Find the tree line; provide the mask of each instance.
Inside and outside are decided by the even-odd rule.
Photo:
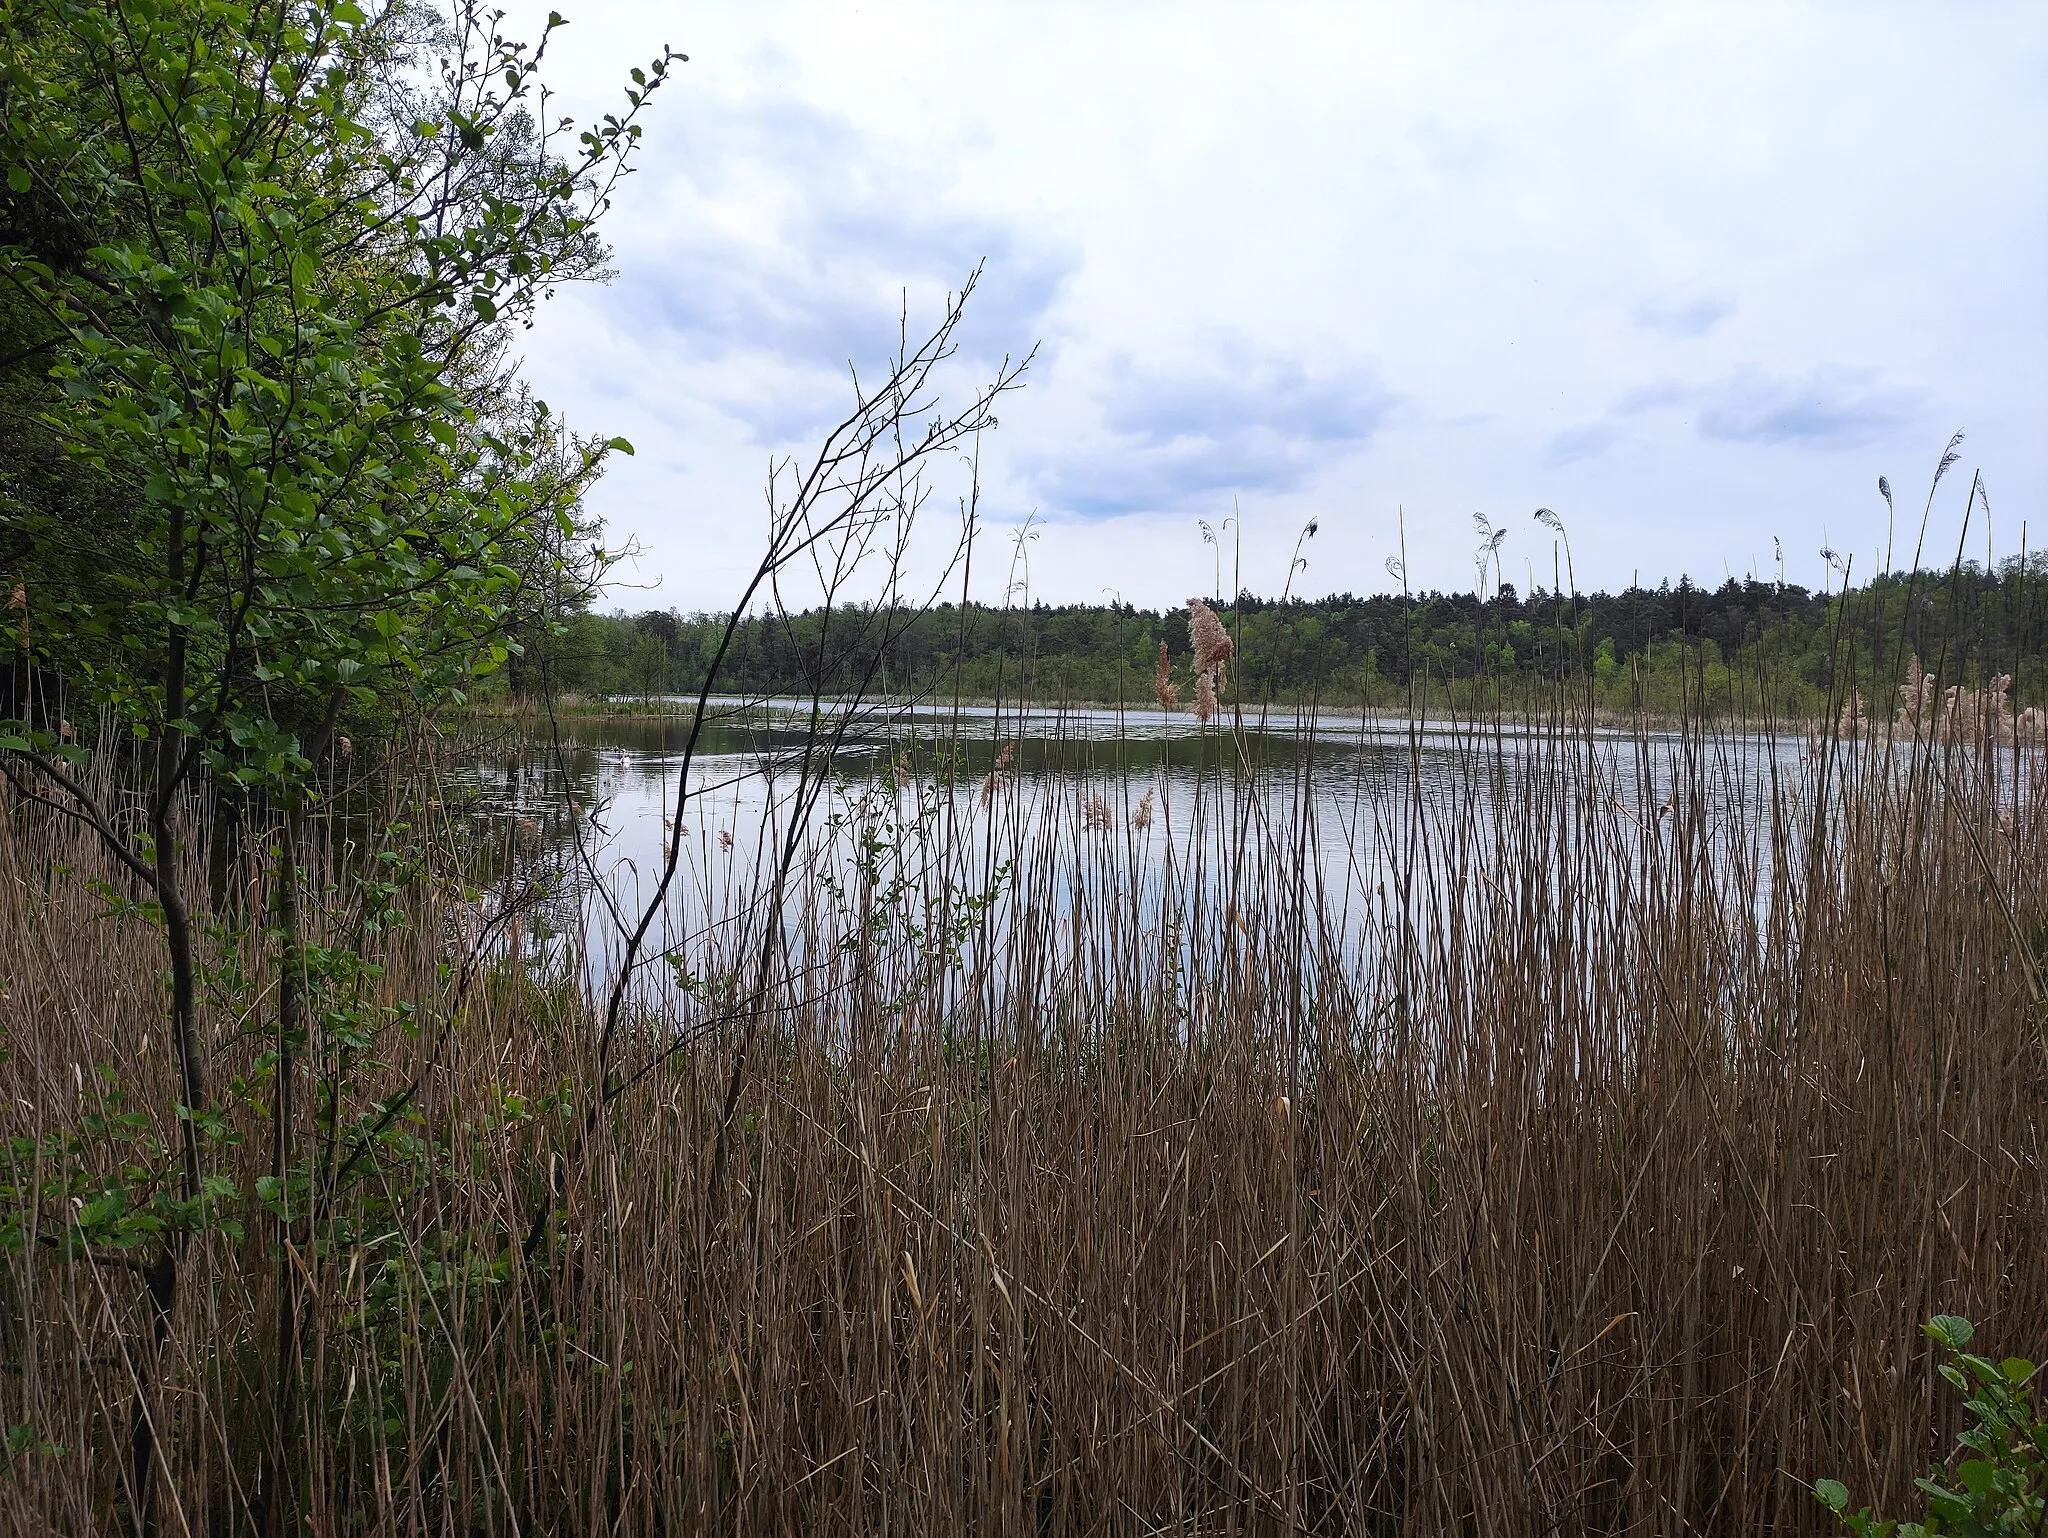
[[[2038,702],[2048,690],[2040,648],[2048,616],[2048,559],[2033,557],[1930,573],[1896,572],[1833,594],[1785,583],[1730,579],[1712,589],[1686,579],[1611,593],[1520,592],[1510,583],[1490,592],[1341,595],[1274,602],[1247,592],[1220,608],[1237,644],[1233,683],[1239,699],[1394,707],[1413,697],[1470,698],[1481,688],[1508,700],[1571,681],[1604,707],[1675,708],[1687,686],[1706,698],[1810,718],[1827,712],[1851,689],[1867,701],[1890,696],[1914,655],[1945,679],[1975,686],[2010,673],[2017,697]],[[941,603],[875,626],[868,610],[850,607],[743,616],[718,670],[718,688],[740,694],[848,693],[870,675],[897,692],[1141,704],[1150,700],[1162,645],[1171,668],[1187,671],[1191,646],[1187,611],[1114,604],[1003,606]],[[600,613],[585,608],[549,634],[530,634],[505,679],[515,695],[543,688],[601,696],[685,695],[700,688],[729,615],[670,611]]]

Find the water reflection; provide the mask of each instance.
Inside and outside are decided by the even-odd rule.
[[[580,959],[595,985],[616,965],[620,935],[652,897],[671,841],[682,855],[648,954],[655,956],[745,912],[792,836],[816,870],[858,869],[864,841],[944,840],[957,862],[942,879],[966,886],[1001,868],[1031,865],[1039,900],[1064,910],[1108,872],[1136,904],[1196,896],[1251,901],[1236,883],[1279,880],[1309,885],[1349,944],[1367,939],[1391,877],[1409,883],[1452,856],[1498,881],[1537,820],[1567,828],[1594,798],[1646,835],[1688,816],[1754,904],[1768,896],[1768,862],[1758,857],[1774,798],[1810,764],[1803,738],[1612,732],[1562,734],[1277,711],[1204,726],[1160,712],[929,707],[814,719],[800,712],[722,702],[698,738],[689,795],[677,827],[677,780],[690,733],[685,719],[572,718],[554,732],[509,732],[467,754],[448,780],[492,854],[491,882],[550,884],[523,941]],[[1636,861],[1658,846],[1649,835],[1616,857]],[[1424,908],[1461,899],[1439,892]]]

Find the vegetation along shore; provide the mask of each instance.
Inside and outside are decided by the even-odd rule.
[[[0,1528],[77,1534],[1280,1533],[1824,1533],[1870,1509],[1951,1533],[2041,1533],[2047,1447],[2031,1362],[2048,1338],[2048,872],[2040,561],[1920,563],[1820,595],[1775,580],[1581,594],[1575,586],[1277,601],[1215,593],[1172,610],[953,604],[979,519],[973,455],[1033,360],[962,351],[973,272],[802,457],[775,465],[758,559],[720,614],[601,615],[615,557],[584,498],[631,443],[569,430],[513,367],[520,329],[555,288],[608,272],[602,232],[680,53],[631,69],[613,114],[569,125],[541,90],[545,54],[488,11],[327,0],[0,0]],[[1981,517],[1983,492],[1949,445],[1930,490]],[[636,724],[569,697],[681,700]]]
[[[1698,588],[1687,578],[1614,594],[1535,590],[1524,598],[1509,584],[1489,592],[1268,600],[1248,592],[1210,602],[1226,615],[1246,661],[1235,683],[1243,700],[1404,711],[1412,705],[1527,707],[1568,678],[1587,705],[1606,714],[1675,713],[1690,690],[1716,715],[1815,721],[1839,706],[1835,686],[1845,679],[1865,700],[1884,694],[1900,657],[1918,653],[1977,683],[2006,671],[2028,700],[2048,694],[2042,644],[2048,620],[2048,558],[2038,555],[1917,575],[1904,571],[1829,594],[1757,579]],[[829,636],[858,628],[817,610],[746,616],[717,667],[721,688],[736,694],[803,695],[811,656],[822,654],[833,689],[854,689],[872,670],[887,691],[989,702],[1022,696],[1107,706],[1148,704],[1159,646],[1179,666],[1191,655],[1185,614],[1126,605],[988,606],[937,602],[890,639],[878,658]],[[658,611],[603,613],[588,608],[534,633],[488,699],[538,699],[545,689],[618,701],[693,694],[703,682],[727,616]]]

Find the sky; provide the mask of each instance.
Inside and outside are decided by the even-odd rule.
[[[1928,563],[1953,559],[1973,471],[1987,490],[1965,537],[1979,559],[2048,540],[2048,5],[2029,3],[1371,4],[817,4],[554,0],[570,21],[550,48],[554,108],[585,120],[616,107],[627,69],[669,45],[691,56],[650,106],[642,151],[604,224],[616,278],[558,292],[525,337],[527,379],[574,427],[632,440],[589,499],[614,545],[633,544],[606,607],[729,609],[762,554],[769,466],[806,454],[893,352],[900,319],[928,328],[979,264],[945,398],[963,401],[1010,356],[1032,363],[980,446],[973,596],[1163,606],[1212,592],[1370,593],[1400,586],[1386,562],[1403,551],[1412,588],[1471,589],[1478,513],[1506,531],[1498,574],[1526,591],[1568,559],[1579,588],[1751,576],[1822,586],[1831,548],[1858,574],[1910,563],[1932,474],[1952,431],[1968,436],[1928,515]],[[939,581],[971,470],[954,455],[933,464],[915,573]],[[1540,505],[1561,516],[1569,550],[1531,516]],[[1896,529],[1876,485],[1883,474],[1897,493]]]

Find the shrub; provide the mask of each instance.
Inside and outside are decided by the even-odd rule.
[[[1848,1514],[1849,1490],[1837,1480],[1816,1481],[1814,1495],[1838,1515],[1849,1532],[1874,1538],[1918,1538],[1939,1533],[1964,1538],[2015,1538],[2048,1532],[2048,1423],[2042,1420],[2036,1401],[2037,1365],[2018,1357],[1996,1362],[1965,1351],[1976,1331],[1968,1319],[1942,1314],[1923,1326],[1923,1331],[1950,1354],[1940,1371],[1942,1378],[1968,1397],[1965,1406],[1974,1423],[1957,1437],[1960,1450],[1952,1472],[1937,1468],[1916,1482],[1928,1503],[1925,1520],[1903,1522],[1876,1518],[1868,1509]]]

